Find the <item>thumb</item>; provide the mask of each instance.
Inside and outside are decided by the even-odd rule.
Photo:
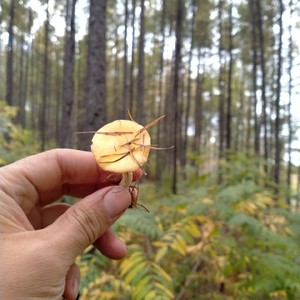
[[[118,186],[114,187],[108,187],[97,191],[83,199],[71,207],[52,224],[48,228],[51,232],[52,242],[53,240],[56,251],[65,257],[66,261],[70,259],[69,263],[73,263],[76,257],[82,253],[84,249],[95,242],[98,238],[104,234],[107,230],[130,205],[131,198],[129,192],[125,188]]]

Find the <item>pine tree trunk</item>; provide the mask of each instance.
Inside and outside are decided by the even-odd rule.
[[[72,116],[74,101],[74,73],[75,51],[75,14],[76,0],[67,0],[66,5],[66,23],[65,40],[64,59],[63,82],[63,92],[62,96],[63,100],[63,111],[61,127],[62,133],[61,147],[67,148],[72,146]]]
[[[277,81],[275,108],[276,119],[275,120],[275,163],[274,178],[274,182],[276,185],[275,193],[278,198],[279,195],[280,174],[281,154],[281,148],[280,135],[281,131],[280,118],[280,108],[281,86],[282,64],[282,41],[283,29],[282,18],[284,9],[282,0],[279,0],[279,14],[278,18],[279,32],[279,37],[277,53],[278,58]]]
[[[172,190],[173,194],[177,194],[177,174],[178,144],[178,136],[179,132],[178,123],[178,111],[180,76],[181,63],[182,39],[183,15],[184,4],[182,0],[177,0],[176,26],[176,30],[175,32],[176,36],[175,53],[174,72],[173,93],[173,141],[174,148],[173,157],[173,169],[172,186]]]
[[[290,205],[291,195],[291,185],[292,163],[292,139],[293,135],[292,122],[292,114],[291,110],[292,98],[293,82],[292,84],[293,78],[292,74],[293,64],[293,52],[294,48],[293,44],[292,27],[290,23],[288,30],[289,34],[289,39],[288,62],[288,74],[289,78],[288,85],[288,97],[287,114],[288,136],[288,143],[287,147],[288,163],[286,181],[287,188],[286,201],[288,205]],[[290,16],[290,20],[294,19],[293,18],[293,5],[292,0],[291,0],[289,4]]]
[[[119,59],[121,48],[120,50],[118,29],[120,28],[118,24],[115,28],[115,33],[114,31],[115,37],[115,48],[116,50],[114,56],[114,66],[113,87],[113,107],[116,108],[114,113],[113,114],[113,118],[121,118],[123,109],[124,108],[120,106],[122,96],[120,94],[120,62],[119,64],[120,59]]]
[[[164,68],[164,59],[163,55],[165,47],[165,29],[166,7],[166,0],[163,0],[162,7],[162,12],[160,26],[160,33],[162,37],[161,43],[160,60],[159,82],[158,93],[159,101],[157,109],[157,116],[161,116],[162,114],[164,102],[164,97],[165,97],[163,89],[164,87],[163,83],[164,79],[163,80]],[[162,154],[157,151],[156,154],[156,179],[158,180],[161,178],[163,167],[165,159],[163,161],[163,157],[167,154],[165,152],[162,156]],[[163,127],[162,122],[160,122],[156,125],[157,131],[156,136],[157,144],[161,146],[162,137],[164,137],[163,132],[162,133]]]
[[[125,119],[127,114],[126,110],[128,109],[128,99],[127,101],[128,95],[128,47],[127,43],[128,33],[128,14],[129,16],[128,7],[128,0],[125,0],[125,18],[124,25],[125,29],[124,36],[124,48],[123,67],[123,79],[122,98],[121,112],[120,117],[124,119]]]
[[[266,77],[265,54],[265,49],[264,32],[263,34],[264,28],[262,14],[262,9],[261,5],[260,0],[256,0],[256,7],[255,14],[257,18],[257,23],[259,38],[260,61],[261,75],[261,87],[262,109],[262,125],[264,132],[263,139],[264,143],[264,158],[265,162],[264,167],[266,175],[268,172],[268,167],[267,163],[269,155],[268,152],[268,134],[267,113],[267,109],[266,86]]]
[[[144,104],[144,69],[145,61],[144,63],[145,32],[145,0],[141,0],[141,4],[140,25],[139,48],[138,53],[138,72],[137,93],[137,120],[140,124],[145,123]]]
[[[129,94],[129,109],[131,113],[131,114],[135,115],[136,113],[135,107],[134,104],[135,103],[134,98],[134,80],[135,52],[135,25],[136,17],[135,19],[136,4],[136,0],[132,0],[132,14],[131,27],[133,28],[132,33],[131,56],[130,75]]]
[[[106,35],[106,0],[91,0],[90,3],[89,31],[88,42],[86,88],[86,120],[87,130],[94,131],[98,129],[106,123],[106,59],[105,55]],[[86,150],[90,148],[90,137],[87,135],[85,146]]]
[[[229,54],[229,64],[228,75],[227,98],[226,102],[227,106],[226,117],[226,148],[228,154],[232,147],[232,132],[231,134],[232,128],[232,87],[233,65],[233,45],[232,24],[232,3],[230,4],[229,21],[229,50],[228,48]]]
[[[28,42],[26,42],[26,45],[28,48],[25,55],[25,60],[24,83],[24,96],[23,94],[24,100],[24,112],[21,120],[21,124],[23,128],[26,128],[27,126],[27,122],[26,124],[27,119],[26,110],[25,110],[28,100],[28,93],[29,89],[28,88],[29,78],[30,58],[30,53],[29,55],[30,50],[30,46]],[[33,23],[33,18],[32,9],[29,9],[28,16],[28,23],[27,32],[30,37],[31,34],[31,30]]]
[[[219,62],[219,78],[218,82],[219,94],[219,103],[218,107],[219,113],[218,127],[219,131],[219,148],[218,155],[220,161],[224,158],[224,144],[225,122],[225,94],[224,83],[225,81],[223,73],[223,53],[222,55],[223,47],[223,10],[224,4],[223,0],[219,0],[218,6],[218,10],[219,34],[220,35],[219,40],[218,50]],[[222,176],[221,172],[218,172],[218,183],[220,184],[222,181]]]
[[[251,15],[252,35],[252,82],[253,82],[252,86],[253,104],[254,126],[254,152],[257,157],[259,157],[260,136],[260,128],[257,113],[257,59],[257,29],[256,14],[256,10],[254,0],[250,0],[249,4],[250,6]]]
[[[18,113],[16,119],[16,121],[20,124],[24,125],[25,113],[25,104],[24,85],[24,77],[25,79],[24,72],[24,60],[25,55],[24,51],[25,47],[25,39],[24,34],[23,32],[20,38],[20,60],[18,64],[19,66],[19,74],[18,93],[18,98],[17,96],[18,104]]]
[[[42,89],[42,104],[40,114],[40,123],[41,145],[41,151],[45,151],[46,141],[46,112],[48,101],[48,96],[49,74],[49,39],[50,23],[49,4],[49,0],[47,0],[46,5],[46,18],[44,28],[45,28],[44,43],[44,47],[45,47],[44,51],[43,64],[43,79],[42,84],[43,82]]]
[[[188,69],[188,73],[187,94],[187,100],[185,113],[184,128],[183,143],[181,159],[181,169],[183,176],[184,180],[186,178],[186,174],[185,169],[187,163],[188,133],[190,114],[191,107],[191,103],[192,77],[191,79],[192,71],[192,63],[194,44],[195,22],[195,18],[197,11],[196,1],[194,0],[193,0],[192,5],[192,10],[191,31],[190,29],[191,39],[189,52]]]
[[[202,57],[201,48],[199,48],[198,51],[198,59],[197,74],[196,85],[195,106],[195,112],[194,116],[195,124],[195,130],[193,144],[193,151],[196,155],[200,155],[201,140],[202,132],[202,115],[203,105],[202,92],[203,88],[204,78],[205,77],[201,76],[200,69]],[[198,169],[195,174],[198,175]]]
[[[76,109],[77,110],[76,115],[76,131],[86,131],[87,129],[85,121],[86,117],[85,90],[86,84],[85,80],[87,72],[86,68],[88,67],[86,63],[87,59],[86,54],[87,56],[87,39],[85,38],[79,42],[78,50],[79,52],[80,60],[78,61],[77,68],[76,76],[77,80],[76,79],[77,87],[76,85],[77,90]],[[77,136],[77,148],[81,149],[85,149],[85,139],[82,138],[82,136]]]
[[[13,63],[14,43],[14,32],[13,28],[15,20],[15,0],[11,0],[9,14],[8,34],[9,34],[8,42],[7,47],[7,58],[6,79],[6,103],[9,105],[14,105],[16,104],[14,99],[13,90],[13,67],[14,61]]]
[[[55,100],[56,98],[55,105],[55,132],[54,134],[57,145],[61,145],[63,130],[64,132],[64,123],[62,120],[63,109],[63,105],[62,101],[63,97],[62,95],[63,93],[62,89],[63,81],[63,75],[61,71],[61,67],[59,62],[63,60],[63,55],[60,50],[61,49],[56,49],[55,54],[55,58],[56,64],[55,62],[54,68],[55,76],[54,74],[56,87],[55,90]]]

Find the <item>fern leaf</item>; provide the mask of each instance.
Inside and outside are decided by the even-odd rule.
[[[155,257],[155,261],[156,263],[160,263],[163,259],[168,253],[168,247],[165,246],[165,244],[161,243],[157,244],[153,244],[156,246],[162,245],[157,251]]]
[[[165,288],[167,287],[162,284],[158,282],[155,282],[155,286],[160,292],[160,294],[165,296],[164,300],[165,299],[172,299],[174,298],[174,294],[169,290],[171,289]]]
[[[144,300],[150,300],[157,299],[157,294],[155,290],[150,291],[147,295],[146,295]]]
[[[138,300],[143,300],[148,293],[152,290],[152,285],[150,284],[151,282],[151,278],[148,274],[148,276],[146,276],[138,283],[134,289],[133,293],[132,295],[133,299]]]
[[[156,263],[152,263],[152,267],[155,274],[158,276],[160,281],[165,285],[163,286],[169,286],[167,287],[172,288],[172,279],[170,275],[161,267],[157,264]]]
[[[133,268],[137,265],[144,261],[144,258],[140,252],[135,252],[137,253],[133,253],[128,259],[124,259],[122,262],[120,267],[121,271],[121,276],[124,276],[129,270]]]
[[[147,270],[146,265],[145,259],[139,262],[141,263],[136,263],[127,273],[125,278],[125,282],[128,284],[132,283],[133,280],[138,281],[138,277],[137,279],[138,274],[145,274],[147,273],[142,271]]]
[[[175,239],[171,245],[171,248],[176,251],[177,251],[182,255],[184,256],[186,253],[186,244],[182,236],[181,235],[177,235]]]

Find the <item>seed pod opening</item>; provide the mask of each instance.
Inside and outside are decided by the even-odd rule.
[[[116,173],[132,172],[142,167],[147,162],[150,150],[150,136],[143,126],[133,121],[127,120],[116,120],[101,127],[94,135],[92,141],[91,150],[98,164],[102,169]]]

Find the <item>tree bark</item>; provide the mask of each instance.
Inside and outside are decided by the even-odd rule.
[[[106,34],[106,0],[91,0],[90,3],[89,31],[88,42],[87,65],[86,97],[86,120],[87,130],[92,131],[98,130],[106,121],[106,60],[105,56]],[[90,137],[87,136],[85,148],[90,149]]]
[[[14,63],[13,59],[14,47],[14,32],[13,28],[15,21],[15,8],[16,2],[15,0],[11,0],[9,14],[9,18],[8,31],[9,37],[7,47],[7,58],[6,79],[6,103],[9,105],[14,105],[16,104],[14,99],[13,90],[13,67]]]
[[[163,79],[164,71],[164,55],[163,55],[165,47],[165,29],[166,7],[166,0],[162,0],[162,13],[160,23],[160,33],[162,38],[161,43],[160,59],[159,63],[160,67],[159,76],[159,81],[158,94],[159,100],[157,112],[157,116],[161,116],[162,115],[164,100],[164,94],[163,87],[164,87],[163,83],[164,77]],[[157,151],[156,154],[156,178],[158,181],[161,177],[163,168],[163,162],[166,160],[163,160],[163,155]],[[160,122],[156,125],[157,131],[156,135],[157,143],[159,146],[161,143],[162,137],[164,136],[163,132],[162,134],[163,126],[161,122]]]
[[[227,98],[226,102],[227,106],[226,115],[226,145],[227,155],[230,151],[232,146],[232,132],[231,134],[232,128],[232,97],[232,87],[233,65],[233,44],[232,25],[233,27],[232,20],[232,3],[230,4],[229,19],[229,50],[228,48],[229,54],[229,66],[228,73]]]
[[[256,4],[256,8],[255,13],[257,21],[258,32],[259,36],[260,63],[261,73],[261,88],[262,110],[262,125],[264,132],[263,136],[264,146],[264,158],[265,162],[264,167],[266,175],[268,172],[268,165],[267,163],[269,155],[268,150],[268,134],[267,113],[267,109],[266,86],[266,78],[265,53],[264,28],[262,14],[261,0],[255,0]]]
[[[48,96],[49,74],[49,39],[50,23],[49,4],[49,0],[47,0],[46,5],[46,18],[44,26],[45,31],[44,38],[44,44],[43,71],[42,100],[42,104],[40,114],[40,123],[41,143],[41,151],[45,151],[46,139],[46,108],[48,101]]]
[[[292,74],[293,64],[293,52],[294,48],[293,44],[292,27],[290,23],[288,30],[289,34],[289,39],[288,62],[288,74],[289,78],[288,85],[288,100],[287,111],[288,139],[287,143],[288,143],[287,147],[288,163],[286,181],[287,188],[286,201],[288,205],[290,205],[291,195],[291,184],[292,164],[292,156],[291,158],[292,150],[292,140],[293,136],[292,121],[292,114],[291,109],[292,101],[292,97],[293,83],[292,85],[293,78]],[[290,16],[290,20],[292,20],[293,16],[293,1],[291,0],[289,3]]]
[[[125,118],[127,113],[126,111],[128,108],[127,97],[128,99],[128,47],[127,43],[128,29],[128,14],[129,16],[128,7],[128,0],[125,0],[125,18],[124,25],[125,29],[124,36],[124,48],[123,67],[123,80],[122,99],[121,112],[120,117],[124,119]]]
[[[218,15],[219,43],[218,47],[219,65],[219,77],[218,81],[219,95],[219,101],[218,105],[219,115],[218,125],[219,133],[219,147],[218,152],[219,161],[224,158],[224,144],[225,122],[225,87],[224,89],[225,84],[225,80],[223,74],[223,53],[222,55],[223,47],[223,10],[224,4],[223,0],[219,0],[218,7]],[[218,172],[218,183],[220,184],[222,181],[222,176],[221,172]]]
[[[173,194],[177,194],[177,169],[178,143],[178,136],[179,131],[178,124],[178,106],[179,92],[180,76],[181,62],[182,40],[183,14],[184,4],[182,0],[177,0],[176,26],[176,30],[175,32],[176,36],[175,53],[174,72],[173,95],[173,111],[174,109],[173,118],[173,143],[174,147],[173,158],[173,169],[172,186],[172,190]]]
[[[184,180],[186,178],[186,174],[185,169],[187,161],[188,135],[189,122],[190,118],[191,103],[192,77],[191,79],[192,71],[192,63],[194,44],[195,23],[195,19],[197,11],[196,1],[194,0],[192,2],[192,12],[191,27],[190,31],[191,35],[191,39],[189,52],[188,67],[188,72],[187,93],[187,97],[185,113],[184,128],[183,143],[181,159],[181,167]]]
[[[204,78],[200,72],[200,69],[202,57],[201,48],[199,48],[198,51],[198,59],[197,74],[196,85],[195,106],[195,112],[194,116],[195,124],[195,131],[193,145],[193,151],[196,155],[200,155],[200,150],[202,131],[202,115],[203,105],[202,92],[203,88]],[[198,174],[198,170],[197,169],[196,175]]]
[[[282,42],[283,28],[282,19],[284,8],[282,0],[279,0],[279,14],[278,18],[279,32],[279,37],[277,53],[278,59],[277,79],[276,82],[277,86],[276,89],[275,112],[276,116],[275,123],[275,161],[274,180],[275,186],[276,184],[275,193],[276,197],[279,197],[280,172],[281,166],[280,167],[281,162],[281,149],[280,134],[281,130],[280,113],[280,108],[281,86],[282,64],[282,48],[283,40]]]
[[[138,72],[137,93],[137,121],[141,124],[145,122],[144,105],[144,67],[145,63],[144,62],[145,32],[145,0],[141,0],[141,4],[140,25],[139,48],[138,53]]]
[[[18,113],[16,119],[16,121],[24,127],[25,111],[25,104],[24,85],[24,81],[25,77],[24,73],[24,69],[25,51],[24,53],[25,45],[25,39],[24,34],[23,32],[20,38],[20,59],[18,64],[19,66],[19,74],[18,93],[17,102],[18,109]]]
[[[75,14],[76,0],[66,0],[66,23],[65,40],[64,59],[63,82],[63,92],[62,96],[63,100],[63,110],[61,127],[62,133],[61,147],[68,148],[72,146],[72,116],[74,101],[74,73],[75,51]]]
[[[113,116],[115,118],[122,118],[122,113],[124,108],[122,106],[122,101],[121,103],[122,97],[120,93],[120,58],[119,60],[121,50],[120,47],[119,42],[119,38],[118,29],[121,28],[117,24],[114,31],[115,37],[115,47],[114,62],[114,66],[113,87],[113,107],[115,108]]]
[[[134,105],[134,76],[135,56],[135,25],[136,17],[135,19],[136,4],[136,0],[132,0],[132,17],[131,21],[132,33],[131,56],[130,75],[129,95],[129,109],[132,114],[134,114],[136,113]]]
[[[254,0],[250,0],[249,2],[251,14],[251,19],[252,41],[252,86],[253,104],[254,126],[254,152],[257,157],[259,157],[260,147],[260,129],[257,113],[257,31],[256,12]]]

